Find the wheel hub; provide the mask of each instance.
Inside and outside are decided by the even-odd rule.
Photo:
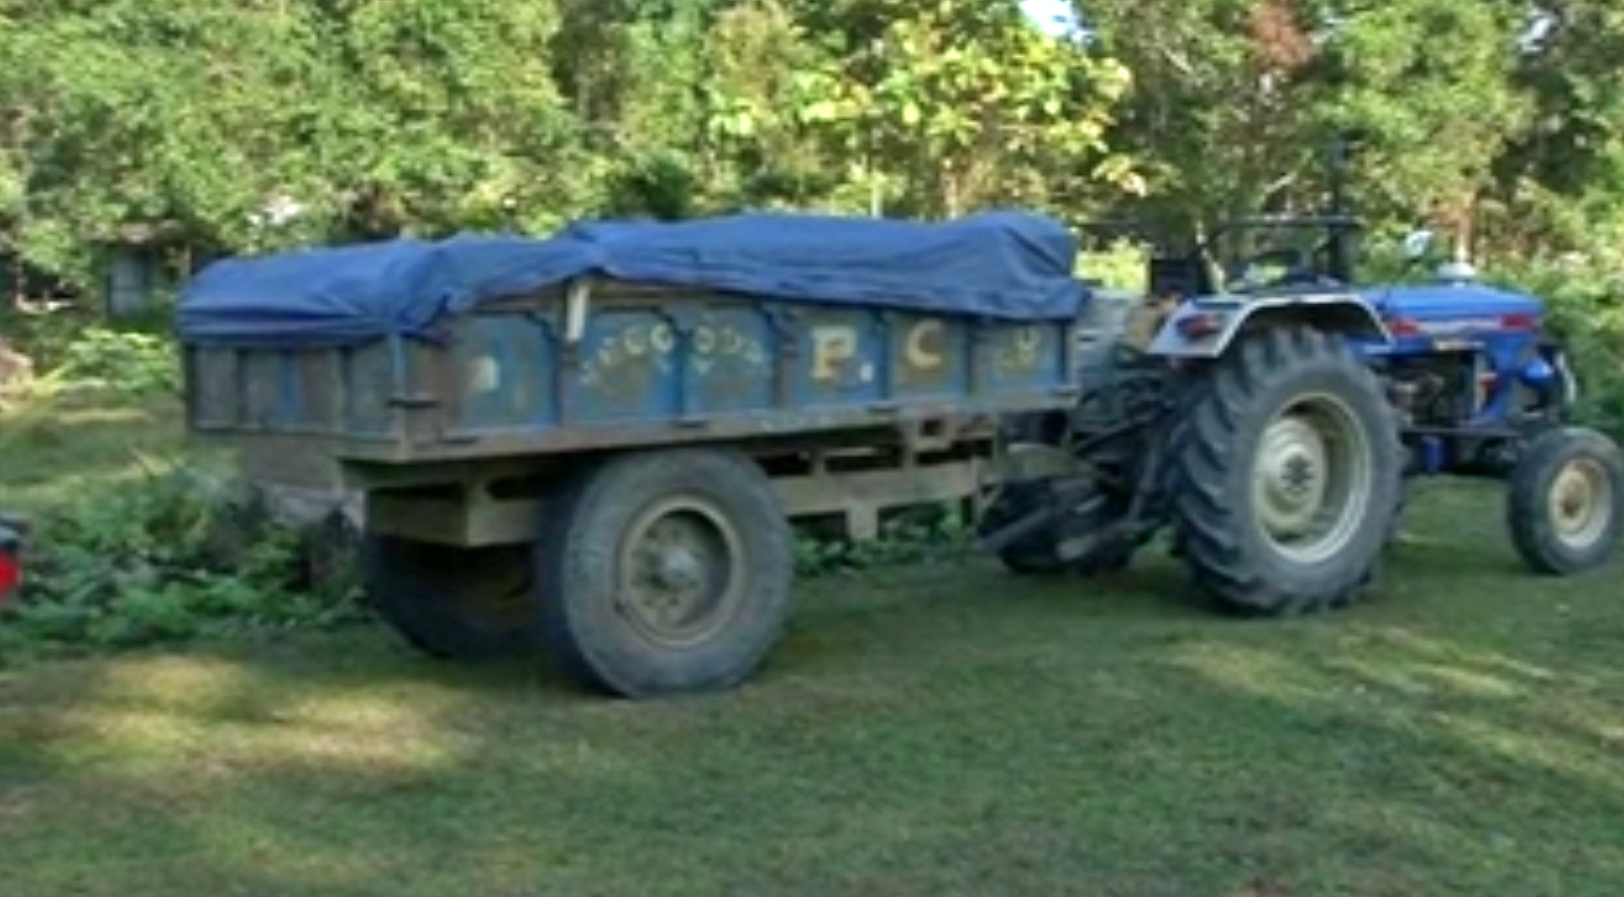
[[[1260,436],[1252,470],[1252,510],[1260,532],[1276,551],[1296,563],[1319,563],[1337,555],[1358,532],[1367,509],[1373,476],[1369,442],[1363,427],[1345,403],[1328,393],[1302,397],[1273,419]]]
[[[654,580],[661,588],[675,592],[689,592],[701,583],[703,574],[700,560],[694,552],[685,548],[671,548],[659,553],[654,559],[653,568]]]
[[[629,527],[621,547],[619,604],[626,617],[644,637],[665,645],[689,645],[703,640],[724,625],[738,599],[741,560],[739,535],[713,507],[699,500],[675,499],[648,509]]]
[[[1298,535],[1309,530],[1324,500],[1327,483],[1325,442],[1312,425],[1297,417],[1285,417],[1272,424],[1263,436],[1258,465],[1255,474],[1255,484],[1259,500],[1259,512],[1267,528],[1279,535]]]
[[[1606,529],[1613,498],[1609,481],[1604,471],[1595,462],[1581,458],[1569,462],[1554,479],[1550,495],[1550,515],[1556,535],[1572,547],[1585,547],[1599,539]]]

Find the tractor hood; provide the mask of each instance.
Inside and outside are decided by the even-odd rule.
[[[1418,321],[1436,321],[1469,318],[1510,318],[1536,321],[1543,316],[1543,303],[1528,295],[1475,282],[1444,282],[1427,284],[1400,284],[1360,288],[1356,292],[1379,310],[1385,318]]]

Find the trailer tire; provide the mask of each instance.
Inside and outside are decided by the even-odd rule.
[[[542,634],[567,674],[578,681],[628,699],[731,688],[752,675],[781,638],[788,613],[794,566],[792,531],[769,478],[752,460],[737,451],[701,448],[650,451],[616,456],[583,472],[566,488],[562,502],[543,518],[535,563],[548,600],[541,602]]]
[[[1618,446],[1605,435],[1585,427],[1565,427],[1546,431],[1533,439],[1510,474],[1507,502],[1507,522],[1515,548],[1527,566],[1535,572],[1551,575],[1569,575],[1600,567],[1610,559],[1624,530],[1624,515],[1618,502],[1624,490],[1624,466]]]
[[[472,549],[368,533],[363,537],[360,558],[365,593],[371,609],[413,647],[434,658],[449,660],[490,660],[524,656],[538,647],[533,604],[533,583],[525,546],[500,546]]]
[[[1402,487],[1402,454],[1397,423],[1374,375],[1340,338],[1306,326],[1281,326],[1249,332],[1193,388],[1191,405],[1175,426],[1171,447],[1175,486],[1172,507],[1176,547],[1198,586],[1223,606],[1250,615],[1294,615],[1330,609],[1351,602],[1374,581],[1395,517]],[[1308,533],[1329,516],[1323,535]],[[1287,541],[1305,535],[1303,544]]]

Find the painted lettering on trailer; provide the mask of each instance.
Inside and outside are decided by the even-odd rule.
[[[859,348],[859,336],[856,328],[848,325],[820,325],[811,328],[810,337],[812,351],[811,366],[811,375],[814,380],[822,382],[831,382],[843,379],[841,375],[856,358]]]
[[[926,319],[916,322],[907,332],[904,343],[904,356],[906,364],[911,368],[918,371],[933,371],[941,368],[944,363],[942,348],[942,339],[945,333],[945,326],[942,321],[935,319]]]
[[[848,379],[853,372],[852,366],[859,361],[860,335],[857,327],[849,325],[817,325],[810,329],[811,355],[811,376],[817,382],[835,382]],[[927,318],[916,321],[904,331],[901,341],[902,362],[914,371],[929,371],[940,369],[946,362],[943,342],[947,326],[939,319]],[[872,363],[862,362],[855,371],[857,381],[866,382],[874,376]]]

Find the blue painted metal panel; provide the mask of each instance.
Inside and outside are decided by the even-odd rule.
[[[394,416],[389,403],[394,392],[397,375],[394,347],[387,342],[377,342],[364,347],[337,349],[341,382],[340,390],[342,413],[339,432],[347,435],[368,438],[382,437],[390,433],[394,424]]]
[[[593,303],[573,342],[567,337],[567,299],[492,307],[458,317],[440,346],[401,338],[359,346],[295,350],[190,347],[193,366],[242,371],[233,389],[194,384],[194,424],[204,429],[326,433],[363,441],[389,439],[407,453],[432,452],[435,442],[465,449],[483,439],[530,440],[542,448],[616,447],[625,433],[634,442],[659,441],[659,431],[699,432],[722,421],[732,435],[773,434],[875,424],[914,414],[990,413],[1069,401],[1072,322],[1027,323],[871,308],[818,307],[762,299],[676,292]]]
[[[1544,308],[1538,300],[1526,295],[1475,282],[1455,283],[1411,284],[1377,288],[1368,288],[1357,291],[1390,317],[1401,317],[1421,321],[1512,315],[1541,316]]]
[[[679,416],[680,385],[674,375],[678,369],[677,334],[667,317],[651,310],[603,310],[592,316],[578,350],[578,359],[573,371],[559,369],[554,374],[566,377],[568,401],[567,425],[620,420],[668,420]]]
[[[792,318],[794,349],[793,357],[805,362],[792,365],[791,404],[799,408],[875,403],[881,399],[879,378],[885,363],[884,342],[876,327],[873,313],[865,310],[820,310],[805,310]]]
[[[897,398],[939,398],[966,395],[971,387],[970,327],[963,322],[921,315],[896,314],[888,317],[886,324],[889,339],[887,365],[891,375],[890,383]]]
[[[691,332],[686,359],[681,371],[684,394],[689,398],[689,415],[747,412],[772,407],[774,400],[775,369],[779,348],[778,326],[758,308],[741,306],[709,309],[699,316]]]
[[[458,417],[458,429],[473,433],[552,426],[557,422],[557,406],[552,374],[556,367],[554,345],[543,322],[518,315],[472,317],[451,348],[453,369],[464,383]]]

